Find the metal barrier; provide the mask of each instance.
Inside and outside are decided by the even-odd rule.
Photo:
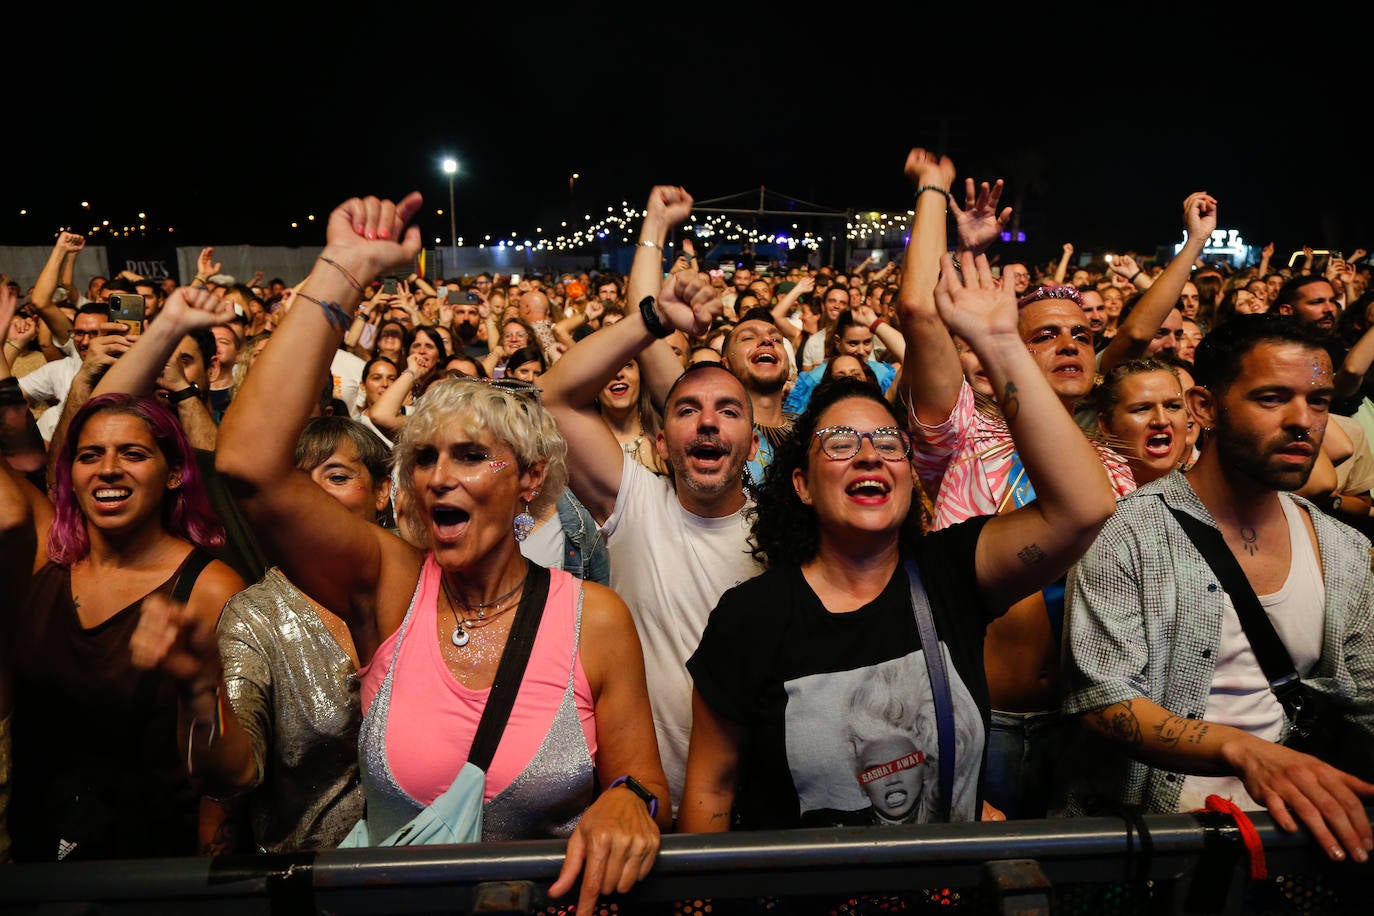
[[[602,910],[623,913],[725,914],[739,912],[772,914],[894,912],[935,906],[960,913],[1327,913],[1370,912],[1372,866],[1330,862],[1305,833],[1287,834],[1264,811],[1253,814],[1271,879],[1251,881],[1241,831],[1227,814],[1205,812],[1128,818],[1087,818],[897,827],[870,827],[666,836],[652,873],[629,894],[604,899]],[[562,841],[525,841],[483,845],[329,850],[311,854],[0,865],[0,912],[48,916],[76,913],[123,914],[421,914],[567,912],[576,898],[549,902],[546,893],[562,862]]]

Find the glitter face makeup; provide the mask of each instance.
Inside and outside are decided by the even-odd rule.
[[[498,473],[508,467],[509,463],[503,460],[493,460],[488,463],[492,474]]]

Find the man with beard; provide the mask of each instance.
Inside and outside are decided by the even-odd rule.
[[[466,298],[453,306],[451,330],[455,337],[454,343],[468,356],[479,361],[489,353],[489,342],[484,338],[483,323],[478,300],[474,292],[470,299]]]
[[[1325,434],[1333,390],[1333,369],[1322,338],[1310,324],[1280,315],[1240,315],[1207,334],[1197,349],[1189,407],[1205,428],[1199,461],[1185,474],[1176,470],[1124,496],[1093,547],[1069,573],[1064,713],[1075,716],[1094,753],[1066,753],[1067,815],[1102,813],[1102,807],[1138,806],[1147,814],[1200,809],[1211,794],[1230,799],[1241,809],[1268,809],[1281,828],[1294,832],[1301,821],[1330,858],[1365,862],[1374,842],[1362,802],[1374,797],[1374,785],[1281,743],[1291,724],[1236,614],[1237,596],[1228,595],[1174,512],[1219,530],[1305,685],[1322,693],[1347,721],[1367,735],[1374,723],[1374,633],[1370,627],[1374,596],[1367,538],[1292,493],[1308,480]]]
[[[645,277],[662,278],[661,249],[668,230],[691,214],[691,199],[681,187],[655,187],[651,195],[630,282],[631,306],[623,319],[577,343],[541,377],[542,398],[568,441],[569,485],[606,534],[611,566],[610,585],[629,605],[641,639],[659,747],[675,809],[681,797],[691,725],[692,683],[684,664],[698,644],[709,613],[725,590],[762,571],[748,547],[750,500],[743,487],[744,465],[757,448],[749,393],[737,377],[718,363],[697,363],[678,371],[664,399],[663,426],[656,438],[656,450],[670,470],[666,478],[654,474],[626,453],[595,407],[598,394],[625,364],[651,348],[667,349],[662,341],[675,329],[700,335],[724,307],[708,276],[685,269],[660,280],[654,295],[643,296]]]

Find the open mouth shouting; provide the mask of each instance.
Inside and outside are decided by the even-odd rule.
[[[1164,458],[1171,457],[1173,451],[1174,439],[1172,432],[1168,430],[1164,430],[1152,434],[1145,439],[1143,450],[1145,456],[1153,458]]]
[[[723,467],[730,454],[730,449],[725,443],[715,436],[703,436],[695,439],[685,448],[685,453],[696,469],[708,472],[719,470]]]
[[[470,513],[455,506],[443,505],[435,505],[431,511],[434,536],[437,542],[450,543],[459,539],[465,530],[470,519]]]

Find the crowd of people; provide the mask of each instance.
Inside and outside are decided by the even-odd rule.
[[[665,244],[693,213],[690,193],[672,185],[651,189],[630,272],[428,278],[415,274],[420,199],[353,198],[332,211],[319,259],[298,281],[227,282],[207,246],[189,284],[124,275],[73,285],[84,238],[63,231],[33,286],[0,284],[0,861],[49,861],[567,837],[566,861],[548,893],[589,907],[647,875],[665,833],[1186,811],[1226,801],[1308,831],[1330,858],[1366,861],[1374,843],[1364,804],[1374,798],[1374,451],[1374,292],[1364,254],[1281,265],[1211,265],[1201,259],[1222,203],[1201,190],[1182,201],[1183,248],[1165,263],[1129,252],[1027,265],[995,249],[1010,216],[999,181],[961,180],[949,158],[916,148],[903,166],[916,194],[909,241],[900,259],[845,266],[741,262],[708,270],[690,240],[665,264]],[[1252,590],[1286,653],[1287,677],[1276,677],[1240,593]],[[1216,534],[1249,588],[1215,570],[1194,525]],[[1343,738],[1339,751],[1310,742],[1316,709]],[[131,298],[142,320],[116,321]]]

